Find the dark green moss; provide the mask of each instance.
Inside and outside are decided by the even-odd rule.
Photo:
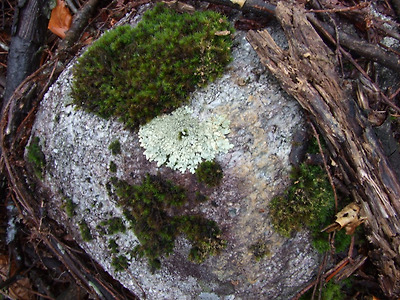
[[[135,255],[139,257],[146,256],[152,270],[158,269],[161,265],[160,258],[164,255],[168,256],[173,251],[175,240],[178,235],[183,234],[192,242],[193,247],[189,258],[197,262],[203,261],[207,256],[216,254],[224,247],[225,243],[220,236],[220,231],[217,225],[214,221],[208,220],[200,216],[174,216],[169,213],[175,209],[180,207],[187,202],[186,191],[181,187],[175,185],[169,181],[165,181],[159,177],[147,175],[141,185],[130,185],[123,181],[114,180],[115,191],[119,199],[119,204],[124,208],[124,216],[130,221],[132,229],[141,243],[134,250]]]
[[[116,217],[114,217],[101,222],[100,221],[100,225],[106,227],[106,234],[110,235],[115,234],[120,232],[124,233],[126,230],[126,228],[123,222],[122,218]]]
[[[195,196],[195,198],[196,202],[200,203],[208,201],[208,197],[201,193],[202,192],[196,191]]]
[[[119,140],[114,140],[114,141],[110,143],[109,148],[109,149],[113,155],[117,155],[121,154],[121,145]]]
[[[111,161],[109,167],[110,172],[111,172],[115,173],[117,170],[117,166],[114,161]]]
[[[331,221],[334,214],[334,203],[333,192],[326,175],[325,171],[318,166],[313,166],[305,164],[301,164],[298,168],[294,168],[291,174],[293,184],[285,191],[284,195],[279,196],[272,199],[269,205],[271,219],[275,229],[283,235],[288,236],[294,231],[300,230],[306,226],[313,228],[317,228],[323,224]]]
[[[119,253],[119,248],[117,243],[115,239],[110,239],[108,243],[108,247],[110,250],[112,254],[116,254]]]
[[[192,247],[189,254],[189,259],[194,262],[199,263],[203,262],[208,256],[218,254],[221,250],[225,248],[226,243],[221,237],[221,233],[219,228],[215,221],[209,220],[204,218],[200,216],[183,216],[177,218],[178,223],[179,225],[178,229],[186,236],[186,238],[192,242]]]
[[[83,219],[79,224],[80,233],[81,233],[82,240],[88,242],[92,240],[93,239],[92,235],[90,231],[90,229],[86,222]]]
[[[255,257],[257,261],[259,261],[266,256],[269,256],[271,252],[270,251],[268,244],[264,241],[260,239],[254,244],[249,247],[249,249],[253,254]]]
[[[111,265],[113,266],[114,270],[118,272],[123,271],[127,269],[129,265],[129,262],[126,256],[122,255],[118,255],[120,256],[114,256],[112,259]]]
[[[274,227],[281,234],[289,237],[293,231],[297,231],[307,227],[311,230],[313,241],[313,245],[319,252],[324,252],[330,249],[330,245],[328,239],[328,235],[319,231],[334,221],[334,208],[335,204],[333,192],[325,171],[321,167],[308,165],[303,163],[299,167],[292,170],[291,176],[293,183],[285,192],[284,194],[273,198],[269,205],[270,216]],[[347,248],[350,243],[351,237],[346,235],[344,231],[339,231],[335,237],[335,246],[337,253]]]
[[[69,218],[71,218],[73,217],[75,213],[75,208],[78,206],[72,200],[72,199],[65,197],[62,206],[62,210],[63,208]]]
[[[45,168],[46,163],[44,154],[42,151],[40,144],[40,138],[38,137],[34,137],[31,142],[31,143],[27,148],[27,160],[32,166],[35,174],[39,179],[43,179]]]
[[[196,176],[199,182],[202,182],[206,184],[211,187],[214,187],[219,185],[223,177],[223,172],[221,167],[217,162],[213,161],[205,161],[201,163],[200,163],[196,170]]]
[[[332,280],[323,286],[321,293],[321,298],[319,299],[328,300],[340,300],[353,298],[347,295],[347,290],[352,286],[352,282],[349,278],[345,280],[340,282],[335,282]],[[313,289],[310,289],[308,292],[300,297],[300,300],[310,300],[312,299]],[[318,291],[317,289],[317,293],[314,299],[318,299]]]
[[[167,8],[164,4],[159,3],[153,9],[146,12],[141,22],[134,28],[127,25],[118,27],[106,33],[90,47],[79,60],[74,70],[74,78],[72,95],[77,106],[106,118],[116,116],[130,128],[135,128],[140,124],[144,124],[161,113],[171,111],[187,102],[188,96],[198,86],[202,86],[221,75],[226,65],[231,59],[230,48],[232,43],[230,35],[222,36],[214,34],[219,31],[233,30],[226,18],[215,12],[209,11],[189,13],[179,13]]]

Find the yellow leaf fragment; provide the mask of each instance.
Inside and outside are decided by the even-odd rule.
[[[246,0],[231,0],[232,3],[237,4],[241,7],[243,7],[244,3],[245,5]]]

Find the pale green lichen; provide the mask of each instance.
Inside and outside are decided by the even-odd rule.
[[[213,116],[205,121],[201,121],[192,115],[192,111],[189,107],[185,106],[176,110],[169,115],[160,116],[145,125],[140,127],[139,134],[140,145],[145,149],[144,154],[149,161],[156,161],[158,166],[165,164],[168,167],[183,172],[187,171],[194,173],[199,163],[206,160],[212,160],[220,153],[225,153],[234,146],[228,142],[226,135],[230,132],[229,125],[229,120],[221,116]]]

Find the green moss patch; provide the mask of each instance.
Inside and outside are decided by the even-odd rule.
[[[72,218],[75,214],[75,209],[78,205],[72,201],[73,200],[67,197],[64,197],[63,203],[61,207],[66,213],[69,218]]]
[[[220,230],[215,222],[207,219],[201,216],[174,216],[170,213],[183,205],[187,202],[186,191],[181,187],[175,185],[169,181],[164,180],[159,177],[147,175],[141,185],[130,185],[123,181],[114,180],[115,192],[119,199],[119,204],[123,207],[125,216],[131,223],[132,228],[140,243],[134,250],[134,254],[139,257],[143,256],[147,257],[152,270],[160,268],[161,264],[160,259],[163,255],[167,256],[173,252],[176,237],[181,234],[184,234],[192,244],[192,248],[190,252],[189,259],[196,262],[202,262],[207,256],[217,254],[221,249],[225,247],[225,242],[220,236]]]
[[[27,148],[27,160],[32,166],[35,174],[39,179],[43,179],[45,168],[46,162],[44,153],[42,151],[40,144],[40,138],[38,137],[34,137],[31,142],[31,143]]]
[[[325,171],[321,167],[309,165],[303,163],[299,167],[292,170],[291,176],[293,183],[285,192],[284,194],[273,198],[269,205],[270,216],[275,230],[285,236],[289,237],[293,231],[297,231],[307,227],[310,229],[313,237],[313,244],[318,251],[323,252],[329,250],[329,245],[327,233],[320,233],[321,229],[333,222],[334,218],[334,208],[335,204],[333,192]],[[335,238],[335,246],[337,251],[342,251],[349,245],[350,237],[344,234],[344,232],[338,232]]]
[[[189,95],[196,87],[204,85],[221,75],[225,67],[231,59],[230,49],[232,41],[229,35],[216,35],[219,31],[234,31],[226,18],[215,12],[209,11],[182,14],[170,9],[161,3],[145,13],[141,22],[134,28],[128,25],[118,27],[104,34],[100,39],[93,43],[79,60],[74,70],[74,77],[72,95],[76,105],[88,111],[93,112],[104,118],[117,117],[129,128],[134,128],[149,121],[161,113],[171,111],[180,106],[187,101]]]
[[[121,154],[121,145],[119,140],[113,140],[115,141],[111,142],[108,148],[110,149],[108,150],[111,150],[112,155],[117,155]]]
[[[129,266],[129,262],[127,257],[123,255],[118,255],[120,256],[113,256],[111,264],[116,272],[120,272],[126,270]]]
[[[82,220],[81,220],[79,224],[79,227],[81,235],[83,241],[88,242],[92,240],[93,240],[92,233],[91,235],[90,229],[86,221]]]
[[[196,176],[199,181],[204,183],[211,187],[214,187],[219,185],[223,177],[223,173],[222,168],[217,162],[213,161],[204,161],[198,165],[198,167],[195,172]]]
[[[100,222],[100,225],[105,227],[106,229],[106,234],[110,235],[115,234],[120,232],[123,233],[126,231],[126,228],[123,222],[122,218],[117,217],[113,217],[111,218]]]

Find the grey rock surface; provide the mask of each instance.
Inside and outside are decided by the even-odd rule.
[[[230,119],[230,132],[227,137],[233,146],[228,153],[218,155],[217,160],[223,167],[224,177],[221,185],[216,188],[208,188],[200,185],[193,174],[179,172],[146,160],[139,143],[137,133],[128,131],[116,120],[105,120],[91,114],[76,109],[69,94],[71,81],[71,65],[66,69],[44,97],[37,115],[32,134],[40,138],[47,162],[46,173],[43,184],[51,194],[50,211],[53,217],[66,227],[87,252],[113,276],[140,297],[146,294],[147,299],[289,299],[316,274],[320,257],[311,246],[307,232],[301,232],[289,239],[276,234],[271,227],[267,208],[268,202],[288,184],[289,158],[294,133],[304,125],[301,111],[296,102],[285,94],[271,76],[262,66],[256,54],[246,40],[244,32],[237,32],[233,52],[234,59],[220,79],[193,94],[190,103],[194,116],[203,121],[216,113]],[[139,259],[131,258],[131,264],[127,271],[115,272],[111,265],[111,253],[107,246],[109,238],[115,239],[120,248],[120,254],[126,254],[139,243],[132,231],[102,237],[95,228],[101,221],[112,216],[122,216],[121,210],[107,191],[110,177],[114,176],[138,184],[146,173],[159,174],[183,186],[190,192],[200,190],[209,197],[209,201],[187,209],[189,213],[199,213],[218,222],[228,246],[220,255],[208,258],[203,264],[196,264],[186,260],[191,244],[183,237],[178,238],[173,255],[162,259],[162,268],[153,274],[149,270],[145,258]],[[265,243],[271,254],[258,261],[249,247],[258,242]],[[84,219],[91,229],[94,240],[90,242],[82,242],[77,223]],[[67,196],[77,205],[75,216],[69,219],[60,207]],[[108,147],[113,140],[120,140],[122,153],[116,156],[112,155]],[[113,173],[108,169],[112,160],[117,166],[117,172]],[[274,29],[275,35],[280,32]]]

